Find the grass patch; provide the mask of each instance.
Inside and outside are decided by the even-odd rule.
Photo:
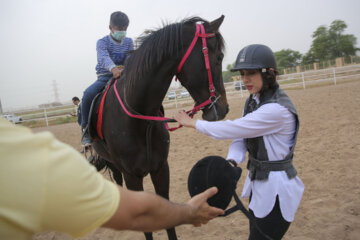
[[[63,124],[77,122],[77,117],[69,116],[65,117],[64,117],[53,119],[48,120],[48,124],[49,126]],[[22,125],[30,128],[45,127],[46,125],[46,121],[44,120],[30,120],[32,121],[27,121],[20,124]]]
[[[291,79],[287,80],[278,80],[279,85],[289,84],[296,83],[300,83],[303,81],[300,79]]]

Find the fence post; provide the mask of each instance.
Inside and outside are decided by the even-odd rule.
[[[303,71],[301,75],[302,75],[303,88],[305,89],[306,88],[305,85],[304,73]]]
[[[48,126],[48,120],[46,110],[46,108],[44,108],[44,115],[46,123],[46,126]]]
[[[337,69],[333,68],[333,75],[334,81],[334,85],[336,85],[336,70]]]
[[[175,93],[175,98],[176,110],[178,108],[177,97],[176,91]]]

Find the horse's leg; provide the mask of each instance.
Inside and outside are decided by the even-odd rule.
[[[111,169],[112,173],[112,175],[114,179],[118,185],[123,186],[123,180],[121,171],[117,169],[114,165],[109,162],[106,162],[106,165]]]
[[[95,153],[95,154],[89,157],[88,159],[89,163],[96,167],[96,168],[98,172],[105,168],[107,164],[106,160],[104,159],[99,155]]]
[[[156,171],[150,173],[151,177],[156,193],[161,196],[167,199],[169,199],[169,181],[170,183],[169,174],[169,168],[168,163],[166,160],[161,168],[160,168]],[[177,238],[175,228],[169,228],[171,229],[167,229],[168,239],[173,240],[177,240]]]
[[[127,188],[131,190],[138,191],[143,191],[143,178],[141,177],[136,177],[136,176],[125,173],[124,174],[124,178]],[[145,232],[144,235],[145,233],[146,240],[153,240],[152,233],[153,232]]]

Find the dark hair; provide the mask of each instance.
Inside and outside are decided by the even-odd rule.
[[[279,73],[277,70],[270,70],[270,68],[266,68],[266,71],[264,72],[261,71],[264,69],[255,69],[261,74],[263,85],[261,91],[260,89],[260,94],[269,89],[273,89],[274,88],[278,85],[276,81],[276,76],[280,74]],[[240,70],[240,74],[241,72],[243,70]]]
[[[80,101],[80,99],[79,98],[75,96],[75,97],[72,98],[72,101]]]
[[[110,19],[110,26],[123,27],[128,26],[129,24],[129,20],[128,16],[124,13],[120,11],[117,11],[112,13]]]
[[[263,81],[263,88],[264,90],[269,89],[271,89],[277,85],[276,82],[276,76],[280,73],[276,70],[271,70],[268,68],[267,67],[266,72],[262,72],[261,69],[259,70],[261,73]]]

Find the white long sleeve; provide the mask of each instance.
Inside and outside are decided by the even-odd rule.
[[[287,127],[283,125],[285,120],[291,118],[292,114],[284,107],[276,103],[270,103],[262,106],[254,112],[248,114],[244,117],[239,118],[234,120],[230,120],[214,122],[210,122],[201,120],[197,120],[196,125],[196,129],[201,132],[215,139],[226,139],[249,138],[273,134],[281,131]]]
[[[245,161],[246,159],[246,147],[243,139],[242,138],[240,139],[235,139],[232,143],[229,148],[227,158],[225,159],[231,159],[235,160],[238,164]]]

